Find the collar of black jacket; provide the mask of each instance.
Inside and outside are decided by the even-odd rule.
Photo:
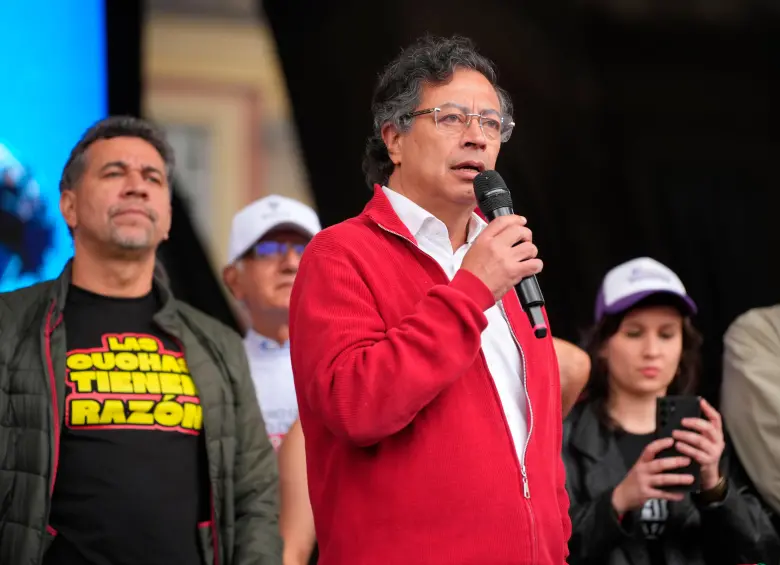
[[[613,435],[599,420],[593,402],[585,402],[573,409],[568,419],[570,428],[570,445],[584,455],[594,460],[600,460],[608,453]]]
[[[161,328],[177,338],[180,336],[176,302],[169,286],[169,279],[162,264],[156,260],[154,271],[153,287],[160,297],[162,306],[153,319]],[[53,320],[59,319],[66,304],[67,293],[72,279],[72,258],[66,264],[58,278],[52,284],[49,294],[49,302],[53,302]]]

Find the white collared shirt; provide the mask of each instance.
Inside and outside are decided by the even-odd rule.
[[[522,463],[522,455],[527,436],[526,401],[522,378],[520,354],[510,331],[509,326],[497,304],[485,312],[489,324],[482,334],[482,348],[489,371],[495,383],[514,443],[518,458]],[[443,222],[409,199],[387,187],[382,188],[395,212],[416,240],[419,249],[432,257],[443,269],[450,280],[454,277],[472,243],[487,225],[478,215],[472,214],[466,243],[453,253],[447,229]]]
[[[284,437],[298,416],[298,408],[291,363],[289,341],[281,344],[250,329],[244,339],[244,344],[248,359],[251,375],[269,438],[275,449],[279,447]]]

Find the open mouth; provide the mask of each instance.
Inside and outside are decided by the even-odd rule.
[[[452,167],[453,170],[460,171],[465,171],[474,172],[474,175],[484,171],[485,168],[483,163],[474,161],[467,161],[458,164]]]

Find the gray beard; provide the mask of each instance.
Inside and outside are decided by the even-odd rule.
[[[139,235],[132,237],[124,236],[115,230],[112,230],[111,237],[111,241],[118,247],[124,250],[131,251],[136,251],[145,250],[153,247],[151,228],[143,236]]]

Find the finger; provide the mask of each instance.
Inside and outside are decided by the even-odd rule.
[[[696,430],[702,433],[711,432],[715,432],[715,427],[710,421],[699,418],[683,418],[681,421],[682,425],[688,428]]]
[[[648,494],[650,499],[661,499],[678,502],[682,501],[684,498],[684,493],[677,493],[656,489],[651,489]]]
[[[671,436],[679,442],[682,441],[700,449],[705,449],[705,444],[714,442],[701,434],[697,434],[696,432],[687,432],[684,430],[674,430]]]
[[[722,437],[722,432],[717,429],[714,424],[709,421],[698,418],[684,418],[681,422],[684,426],[698,431],[702,435],[711,441],[717,443]]]
[[[646,461],[644,462],[652,461],[660,451],[661,451],[674,445],[674,438],[663,438],[654,441],[647,445],[640,456],[640,461]]]
[[[532,233],[530,229],[521,225],[511,225],[495,236],[495,240],[503,245],[514,246],[524,242],[532,242]]]
[[[685,444],[709,454],[714,457],[720,455],[719,446],[721,442],[694,432],[688,432],[680,430],[673,431],[673,436],[677,441],[677,446]]]
[[[495,237],[506,230],[515,227],[522,227],[527,223],[527,219],[523,216],[511,214],[506,216],[501,216],[491,221],[485,229],[483,233],[487,234],[492,237]]]
[[[693,475],[689,474],[659,473],[661,474],[652,475],[649,479],[650,484],[657,487],[660,486],[675,486],[692,484],[694,481]]]
[[[524,242],[512,248],[511,256],[513,260],[518,261],[524,261],[528,259],[531,259],[536,257],[538,253],[538,249],[535,244],[528,242]]]
[[[709,463],[714,459],[715,455],[713,452],[702,449],[698,449],[684,442],[678,442],[676,445],[677,450],[698,462],[701,465],[705,465]]]
[[[515,280],[515,284],[517,284],[523,279],[539,273],[543,268],[543,263],[540,259],[534,258],[528,260],[513,262],[510,273]]]
[[[719,413],[712,405],[702,398],[700,401],[701,408],[703,413],[712,424],[717,430],[722,431],[722,419]]]
[[[651,474],[655,474],[677,468],[685,467],[691,463],[690,457],[678,456],[676,457],[667,457],[655,459],[647,464],[647,471]]]

